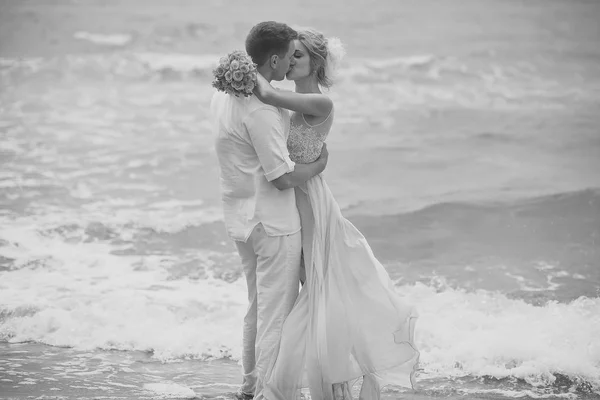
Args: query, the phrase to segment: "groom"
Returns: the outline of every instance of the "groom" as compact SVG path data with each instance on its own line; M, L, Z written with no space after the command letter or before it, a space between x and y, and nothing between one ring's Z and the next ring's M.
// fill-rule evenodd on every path
M249 306L243 323L243 383L237 398L262 400L264 381L267 371L277 354L283 322L291 310L298 294L301 253L300 219L295 200L294 187L302 184L325 169L329 157L325 145L319 159L311 164L296 164L290 160L286 144L290 123L288 111L262 103L257 97L239 98L217 91L211 101L211 113L215 119L216 149L220 169L225 225L229 236L235 242L247 281ZM298 33L285 24L267 20L253 27L246 38L246 51L257 65L258 72L269 81L281 81L294 64L294 41Z

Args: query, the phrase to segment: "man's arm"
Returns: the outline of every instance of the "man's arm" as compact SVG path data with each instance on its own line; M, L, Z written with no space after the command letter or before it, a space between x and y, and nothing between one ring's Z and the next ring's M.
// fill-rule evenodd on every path
M294 170L283 175L273 180L272 182L277 189L282 190L293 188L302 184L324 171L328 161L328 151L324 142L320 157L312 163L308 164L296 164Z
M320 156L315 162L308 164L296 164L290 160L283 127L283 121L279 112L271 108L262 108L255 111L243 121L265 174L265 178L280 190L286 190L302 184L325 169L328 159L328 152L324 143Z

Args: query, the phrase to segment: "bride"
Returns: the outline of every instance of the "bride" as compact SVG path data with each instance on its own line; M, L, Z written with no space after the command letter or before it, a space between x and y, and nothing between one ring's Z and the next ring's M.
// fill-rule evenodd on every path
M360 399L378 399L382 385L391 384L414 388L413 375L418 363L419 353L414 343L414 331L417 315L416 310L398 295L385 269L375 257L363 235L342 215L339 207L322 175L317 175L302 186L295 189L296 199L301 218L303 254L306 278L293 310L284 323L278 356L267 372L264 396L270 400L291 400L297 397L298 389L308 387L313 400L327 400L351 398L350 386L362 377ZM259 74L259 81L255 93L265 103L292 110L290 133L287 144L291 160L297 163L310 163L317 159L334 121L335 108L331 99L321 92L321 88L329 88L332 84L333 72L343 54L343 47L337 38L327 39L321 33L311 30L303 30L295 42L295 64L285 77L295 82L295 92L276 90Z

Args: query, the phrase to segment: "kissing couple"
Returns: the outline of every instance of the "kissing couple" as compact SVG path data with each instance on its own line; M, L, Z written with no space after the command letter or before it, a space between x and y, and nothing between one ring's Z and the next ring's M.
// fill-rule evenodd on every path
M379 399L382 386L391 384L412 388L419 355L414 342L414 333L417 311L397 293L388 273L374 255L363 235L344 217L322 174L328 162L328 153L325 141L333 125L335 113L334 102L320 90L332 86L335 71L343 55L341 42L313 30L295 30L283 23L269 21L256 24L247 35L245 48L256 72L252 72L251 93L241 97L217 90L211 101L211 114L213 118L226 230L237 247L247 282L249 304L243 325L243 383L236 397L241 399L294 400L300 395L300 389L308 387L313 400L352 399L351 386L361 380L359 399ZM285 79L295 81L295 92L274 89L269 82ZM235 78L243 83L241 71Z

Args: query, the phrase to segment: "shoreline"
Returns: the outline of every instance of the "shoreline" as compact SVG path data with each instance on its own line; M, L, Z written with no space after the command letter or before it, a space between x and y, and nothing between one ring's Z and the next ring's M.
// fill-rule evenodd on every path
M151 359L148 353L137 351L96 350L80 351L64 347L57 347L36 343L11 343L0 342L0 392L2 400L15 399L21 400L34 398L59 400L76 398L84 400L91 399L233 399L241 381L240 367L237 362L222 359L209 361L191 360L181 360L165 363ZM417 389L413 391L408 389L383 389L382 400L412 399L416 400L442 398L449 400L490 400L516 397L526 400L539 398L525 382L509 389L501 380L491 377L474 377L466 376L461 378L437 379L417 379ZM551 399L570 398L595 399L590 383L577 383L568 377L558 374L556 378L558 383L549 388L544 398ZM565 386L576 385L575 391L564 392ZM353 396L358 397L359 383L353 387ZM13 370L6 370L5 365L12 365ZM562 393L552 393L553 387ZM567 392L573 395L564 397Z
M41 394L47 396L52 395L58 398L117 398L121 399L148 398L201 398L221 395L235 392L240 368L236 362L228 360L203 361L181 360L165 363L153 359L149 353L137 351L101 350L97 349L87 351L66 347L58 347L37 343L12 343L0 342L0 360L3 360L0 372L0 393L8 398L25 399L34 394ZM8 371L6 366L14 369Z

